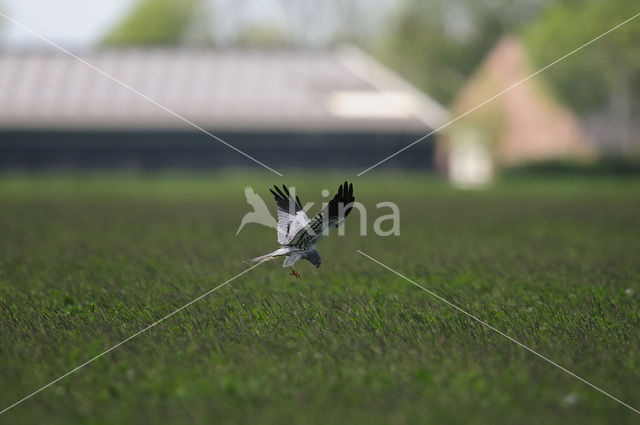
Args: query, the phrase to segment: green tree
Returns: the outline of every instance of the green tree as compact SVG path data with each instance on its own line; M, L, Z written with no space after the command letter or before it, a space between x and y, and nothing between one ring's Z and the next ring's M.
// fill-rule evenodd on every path
M140 0L133 8L123 21L110 30L103 40L103 44L111 46L134 45L170 45L180 43L188 32L202 5L200 0Z
M266 25L257 25L251 26L239 32L234 42L235 45L239 47L260 48L264 49L273 48L280 48L291 44L286 34L278 26L264 24Z
M373 50L375 54L405 77L437 99L446 104L450 103L472 73L504 32L517 31L536 17L545 1L533 2L526 0L496 1L490 0L409 0L395 20L389 27L380 45Z
M640 99L640 58L638 47L640 36L640 17L610 33L546 71L543 76L556 93L577 111L586 112L601 109L605 104L625 96L630 107L639 107L632 104ZM525 41L533 62L541 68L639 12L640 8L638 3L625 0L596 1L592 0L575 0L559 3L547 9L543 15L525 32Z
M640 58L638 47L640 36L640 17L620 27L549 69L542 75L556 95L585 117L595 114L607 121L606 126L600 121L599 127L609 129L594 134L600 147L611 154L624 155L639 155L640 149L636 120L640 112ZM546 10L539 20L529 28L525 35L525 40L533 62L538 66L544 66L640 12L639 3L626 0L597 1L593 0L574 0L560 3Z

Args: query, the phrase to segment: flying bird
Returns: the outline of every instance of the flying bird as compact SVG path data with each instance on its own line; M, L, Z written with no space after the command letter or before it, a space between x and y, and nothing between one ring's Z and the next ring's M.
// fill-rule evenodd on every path
M321 239L331 231L340 225L352 210L355 199L353 192L353 185L346 182L339 186L337 193L327 205L310 220L302 208L302 204L298 196L293 196L284 184L281 189L276 186L269 190L274 196L277 206L278 217L277 230L277 239L281 246L276 250L268 254L246 261L248 263L252 263L271 260L280 257L285 257L283 267L289 267L294 276L301 280L301 275L294 269L294 263L301 259L306 259L318 268L322 261L319 253L316 248Z
M237 236L246 223L256 223L271 227L276 228L276 221L270 213L267 206L260 196L256 194L252 187L248 186L245 189L245 196L248 204L252 206L254 210L248 213L243 217L240 225L236 233Z

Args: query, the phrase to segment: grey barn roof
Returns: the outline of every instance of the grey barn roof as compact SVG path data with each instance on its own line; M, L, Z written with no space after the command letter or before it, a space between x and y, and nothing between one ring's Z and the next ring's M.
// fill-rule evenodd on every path
M365 129L382 132L425 132L438 126L446 116L444 109L437 103L363 53L351 47L330 51L224 51L177 49L134 49L75 52L79 57L165 107L208 129L241 130L348 131ZM165 110L67 54L51 51L0 52L0 128L55 129L190 129L189 125Z

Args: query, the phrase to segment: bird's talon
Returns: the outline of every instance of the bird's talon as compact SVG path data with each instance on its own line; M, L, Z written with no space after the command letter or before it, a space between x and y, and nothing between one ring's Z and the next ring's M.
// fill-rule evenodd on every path
M291 268L291 275L295 276L297 279L301 279L301 275L292 267Z

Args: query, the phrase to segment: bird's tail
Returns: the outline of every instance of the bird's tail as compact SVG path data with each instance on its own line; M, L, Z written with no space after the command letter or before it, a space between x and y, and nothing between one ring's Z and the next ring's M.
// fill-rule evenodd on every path
M284 255L286 255L286 250L282 248L268 254L251 259L243 261L242 263L245 264L252 264L264 261L269 261L275 259Z

